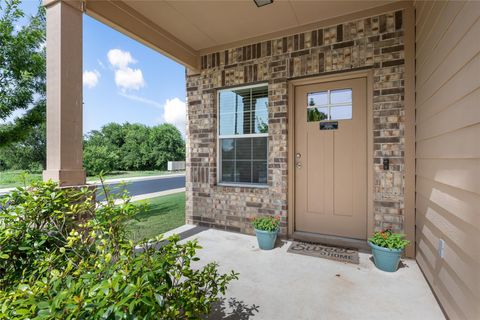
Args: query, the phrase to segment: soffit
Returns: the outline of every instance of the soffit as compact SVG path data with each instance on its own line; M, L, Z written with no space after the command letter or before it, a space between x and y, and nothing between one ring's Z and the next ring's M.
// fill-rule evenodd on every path
M274 0L273 4L258 8L252 0L51 0L55 1L85 1L83 8L87 14L194 70L200 69L200 55L226 48L239 46L264 40L332 25L352 19L357 19L365 16L378 14L380 10L397 10L408 2L403 1L385 0L363 1L356 0L342 1Z
M193 49L198 51L227 44L278 32L329 19L387 4L394 1L313 1L291 0L275 0L272 4L258 8L252 0L223 0L219 1L167 0L146 1L138 0L124 0L127 5Z

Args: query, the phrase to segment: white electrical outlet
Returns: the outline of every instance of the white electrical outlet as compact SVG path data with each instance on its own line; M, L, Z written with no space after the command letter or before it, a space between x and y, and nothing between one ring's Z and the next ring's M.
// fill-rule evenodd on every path
M438 254L440 258L444 258L445 252L445 241L443 239L439 239L438 244Z

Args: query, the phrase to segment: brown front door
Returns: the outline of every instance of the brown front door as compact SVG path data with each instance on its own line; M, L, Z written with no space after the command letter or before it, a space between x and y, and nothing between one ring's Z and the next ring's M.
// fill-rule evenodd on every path
M296 87L295 94L295 231L307 232L366 240L367 228L367 123L366 96L366 78L321 83Z

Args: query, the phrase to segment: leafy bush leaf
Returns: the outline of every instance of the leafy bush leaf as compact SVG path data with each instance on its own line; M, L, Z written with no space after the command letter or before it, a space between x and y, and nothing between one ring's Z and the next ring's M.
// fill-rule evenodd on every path
M95 190L85 188L80 190L60 188L53 182L35 183L26 189L20 188L0 200L0 319L195 319L209 313L212 304L224 293L229 282L239 277L237 273L220 274L215 263L199 266L196 252L200 247L196 241L181 243L178 235L166 239L158 237L160 248L150 242L133 243L129 240L125 222L138 212L139 208L131 203L127 195L123 196L123 202L117 206L114 198L108 195L106 202L98 203L94 201Z

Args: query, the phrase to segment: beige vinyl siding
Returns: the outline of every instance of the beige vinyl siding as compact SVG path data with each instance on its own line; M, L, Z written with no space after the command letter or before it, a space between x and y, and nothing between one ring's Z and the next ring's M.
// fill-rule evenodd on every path
M480 2L437 1L437 2L415 2L416 12L416 232L417 260L449 318L454 319L480 319ZM445 240L445 254L443 259L438 256L438 239Z

